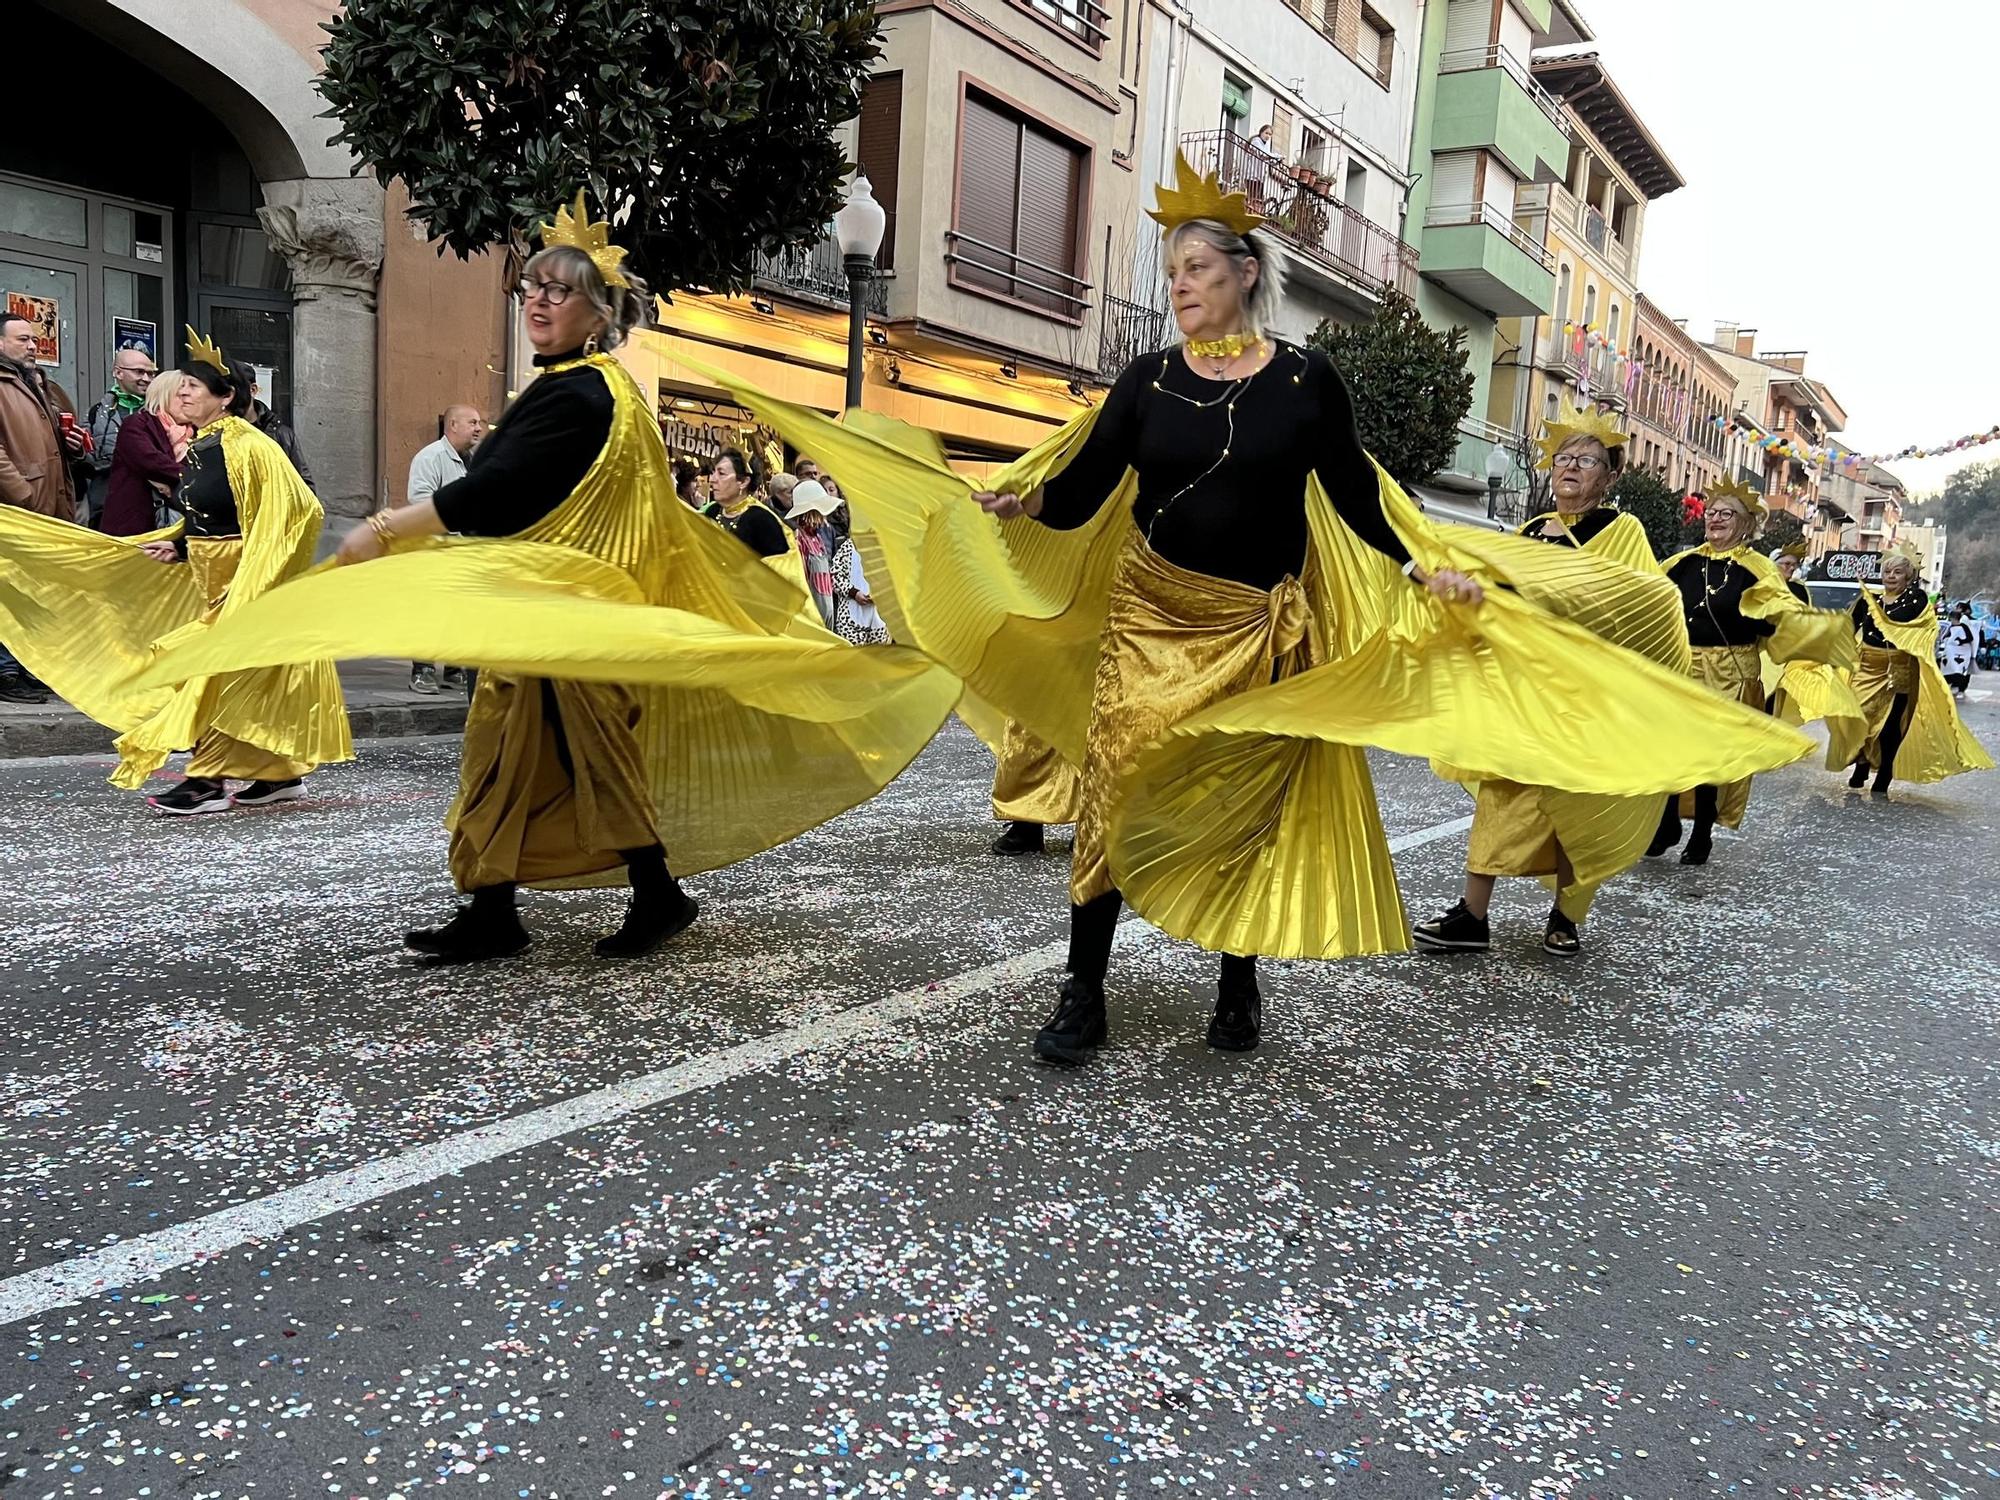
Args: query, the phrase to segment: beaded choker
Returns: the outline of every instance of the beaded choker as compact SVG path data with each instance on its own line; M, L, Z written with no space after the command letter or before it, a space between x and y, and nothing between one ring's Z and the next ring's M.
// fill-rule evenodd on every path
M1197 357L1209 360L1233 361L1246 351L1261 344L1261 338L1254 333L1236 332L1214 340L1186 340L1186 346L1190 353Z

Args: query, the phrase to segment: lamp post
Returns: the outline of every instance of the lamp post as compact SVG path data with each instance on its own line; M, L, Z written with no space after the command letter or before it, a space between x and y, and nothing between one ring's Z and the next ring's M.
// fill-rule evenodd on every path
M1497 520L1498 498L1503 484L1512 471L1512 457L1498 442L1490 448L1485 464L1488 493L1488 520Z
M834 217L834 233L841 252L849 290L849 318L845 405L851 409L862 404L863 348L865 325L865 290L867 281L874 275L876 260L886 229L886 212L873 196L871 186L865 174L858 172L849 189L847 201Z

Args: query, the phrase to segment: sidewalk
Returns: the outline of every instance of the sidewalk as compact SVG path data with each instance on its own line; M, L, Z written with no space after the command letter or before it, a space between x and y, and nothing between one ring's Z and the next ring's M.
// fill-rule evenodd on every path
M427 696L409 692L409 662L369 659L341 664L339 671L355 739L459 733L463 728L467 705L465 695L455 692ZM54 698L40 706L0 703L0 759L111 753L114 733Z

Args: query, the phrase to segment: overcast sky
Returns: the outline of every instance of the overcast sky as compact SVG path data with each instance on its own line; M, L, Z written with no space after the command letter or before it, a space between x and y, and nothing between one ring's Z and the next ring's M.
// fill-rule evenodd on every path
M1851 419L1841 439L1864 453L1939 443L2000 423L2000 381L1992 377L2000 308L2000 8L1994 0L1906 0L1890 5L1840 0L1579 0L1606 67L1688 183L1649 208L1639 276L1643 291L1703 340L1720 320L1758 327L1758 349L1809 350L1807 374L1827 383ZM1937 489L1953 468L2000 458L1999 444L1946 459L1894 466L1913 494Z

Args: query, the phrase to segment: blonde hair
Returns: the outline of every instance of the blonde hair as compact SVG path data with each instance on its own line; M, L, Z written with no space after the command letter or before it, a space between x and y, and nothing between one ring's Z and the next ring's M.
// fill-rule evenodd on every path
M627 271L627 287L611 287L605 280L588 254L574 246L556 245L539 251L528 259L523 268L523 277L530 277L538 269L546 270L585 298L604 321L604 330L597 336L598 348L609 351L624 343L632 330L647 323L652 312L651 297L645 282Z
M186 377L179 369L167 369L159 372L148 385L143 405L145 410L157 416L172 415L172 403Z
M1194 219L1175 226L1165 235L1165 256L1169 269L1178 256L1184 239L1193 236L1228 258L1239 273L1247 261L1256 260L1259 274L1244 303L1246 331L1260 335L1266 332L1282 305L1284 290L1283 262L1268 237L1256 229L1242 236L1217 220Z

